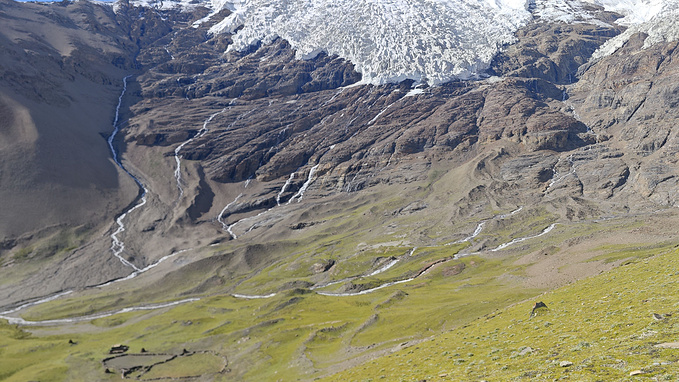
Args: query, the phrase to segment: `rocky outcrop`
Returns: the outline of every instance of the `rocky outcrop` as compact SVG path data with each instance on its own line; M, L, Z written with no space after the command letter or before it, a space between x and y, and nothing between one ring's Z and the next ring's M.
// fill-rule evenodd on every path
M677 162L675 153L679 143L675 121L679 118L676 107L679 84L677 80L678 67L674 63L677 59L677 42L659 43L647 48L642 47L646 35L639 34L629 39L615 55L607 56L581 69L579 82L572 87L572 104L580 118L598 135L605 137L623 148L620 157L629 169L617 168L605 176L613 178L612 183L617 184L616 178L624 178L639 195L661 205L676 205L679 201L673 189L678 174L675 169Z
M539 78L555 84L570 84L577 81L577 71L580 66L587 63L596 49L607 40L619 34L623 30L612 23L620 16L613 13L602 12L598 15L602 23L608 23L609 26L601 26L585 23L564 24L560 23L536 23L520 29L517 33L518 42L497 55L491 64L491 72L496 75L529 78Z

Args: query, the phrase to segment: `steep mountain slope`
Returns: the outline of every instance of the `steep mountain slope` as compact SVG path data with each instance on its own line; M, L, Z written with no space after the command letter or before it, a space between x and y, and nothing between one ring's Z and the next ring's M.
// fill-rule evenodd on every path
M655 3L645 12L610 1L512 2L366 2L350 9L317 2L304 9L294 2L249 1L200 4L167 2L99 4L84 2L53 4L1 3L5 54L2 58L2 191L7 203L0 273L0 318L22 325L55 325L89 343L83 352L73 347L66 371L57 375L86 371L92 380L111 379L92 366L111 338L173 353L188 345L238 361L207 379L235 379L312 378L331 373L446 329L541 292L615 267L641 247L658 253L676 245L675 104L675 39L670 15ZM346 27L371 17L418 33L388 34ZM25 366L13 367L7 378L45 378L27 358ZM155 320L166 341L139 336ZM467 41L483 36L470 45L438 38L440 33ZM387 66L376 62L373 48L389 57ZM438 8L440 20L416 4ZM426 317L412 317L413 308L427 311ZM609 246L612 242L625 248L623 256ZM462 47L469 59L456 62ZM33 331L40 336L51 334L50 328ZM418 53L411 57L392 46ZM315 34L320 22L328 31Z
M68 8L35 4L21 4L4 0L1 5L2 80L0 84L2 96L2 182L3 217L0 221L0 240L10 239L63 224L74 226L100 223L130 202L134 195L133 187L111 162L105 139L100 136L109 131L113 113L111 106L119 93L119 82L126 70L123 62L117 67L111 63L119 57L125 57L128 47L116 40L125 32L115 24L115 15L109 10L85 2ZM12 246L11 240L2 247Z

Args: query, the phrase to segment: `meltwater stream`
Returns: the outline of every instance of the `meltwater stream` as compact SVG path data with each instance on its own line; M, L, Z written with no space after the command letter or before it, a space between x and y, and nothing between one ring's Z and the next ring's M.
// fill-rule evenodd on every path
M202 127L195 136L191 137L175 148L174 152L174 156L176 164L176 168L174 174L179 192L178 201L182 198L184 194L184 190L182 185L181 166L181 158L180 152L186 145L199 138L205 135L208 131L207 127L210 122L218 115L224 113L234 103L235 99L233 99L228 106L224 108L220 111L214 113L207 118L203 123Z
M120 128L119 120L122 101L127 89L127 81L130 76L123 77L123 89L118 99L115 111L115 117L113 123L114 130L107 140L114 162L127 174L131 177L140 189L140 193L139 202L132 207L122 213L116 220L118 227L116 231L110 236L112 241L111 250L114 256L118 258L123 264L134 269L136 271L142 270L124 258L122 254L125 248L124 242L117 236L126 230L123 222L125 218L130 213L146 204L146 195L148 191L141 181L125 168L119 159L113 143Z
M297 202L301 202L303 198L305 192L311 184L315 180L314 176L320 164L316 164L310 169L307 180L305 182L299 190L288 200L287 204L290 204L293 200L297 198Z
M120 129L120 110L124 96L127 90L127 81L130 76L125 76L123 80L123 89L118 98L118 102L115 109L115 117L113 123L114 130L107 140L114 162L129 176L134 180L140 191L139 202L125 211L116 219L117 229L110 237L112 241L111 250L114 256L120 260L123 264L133 269L132 273L128 276L110 281L93 287L99 288L131 279L154 268L165 261L189 250L187 249L174 252L143 268L139 268L124 258L121 253L125 250L124 242L117 236L125 231L124 219L132 212L146 204L147 189L140 180L124 167L119 158L113 143ZM27 308L50 302L71 294L73 290L69 290L28 303L6 311L0 312L0 319L6 319L10 324L27 325L55 325L82 322L128 312L159 309L199 300L198 297L171 302L124 308L116 311L85 316L61 319L38 321L27 321L22 318L9 316Z
M72 291L68 291L30 303L25 304L11 310L0 312L0 319L8 320L10 324L27 325L56 325L83 322L128 312L159 309L200 300L199 298L192 298L171 302L124 308L119 310L92 315L60 319L40 321L27 321L19 317L12 317L8 316L26 308L52 301L72 293ZM317 294L332 297L349 297L369 294L388 287L412 281L427 273L436 266L467 255L457 255L451 258L440 259L411 277L399 280L387 282L370 289L354 292L327 292L318 290L326 287L360 278L374 276L384 272L394 266L403 259L412 257L418 247L414 247L407 254L392 260L375 271L361 275L314 286L310 288ZM555 228L556 223L551 225L538 234L514 239L488 251L494 252L504 249L514 244L539 237L545 235ZM188 250L183 250L164 257L155 263L143 269L133 272L130 276L100 285L99 288L113 283L130 279L158 265L162 262ZM232 297L240 299L266 299L275 297L277 293L262 295L251 295L232 293ZM503 218L519 213L520 208L508 214L499 215L493 218Z
M41 325L51 325L68 324L89 321L97 319L104 318L119 314L138 311L153 310L170 307L186 303L198 301L198 298L191 298L182 300L164 303L155 304L125 308L115 311L71 318L37 321L28 321L21 318L2 316L7 312L0 313L0 318L5 319L12 325Z

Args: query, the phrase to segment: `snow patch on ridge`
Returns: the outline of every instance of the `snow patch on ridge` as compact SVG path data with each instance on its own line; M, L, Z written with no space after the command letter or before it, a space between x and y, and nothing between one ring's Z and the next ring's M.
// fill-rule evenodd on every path
M624 16L616 21L617 24L625 26L634 25L648 21L661 12L664 3L675 0L559 0L534 0L533 7L533 14L539 19L550 21L569 23L589 23L604 26L609 25L596 18L596 9L592 8L592 5L604 8L604 10L617 13Z
M638 33L645 33L647 36L644 42L643 49L646 49L658 43L679 40L679 25L676 21L679 17L679 0L641 0L638 2L645 3L649 2L648 6L649 12L644 14L648 19L639 24L633 25L619 35L609 40L605 43L593 54L592 59L597 60L613 54L619 49L634 35ZM633 20L642 20L641 16L637 15ZM660 7L657 3L662 3Z
M664 0L586 0L586 1L603 7L608 11L616 12L624 16L623 18L616 21L618 24L627 26L642 23L648 21L660 13L663 9L666 3L671 2Z
M457 79L477 78L488 68L491 60L502 46L515 41L514 32L532 19L525 0L334 0L248 0L244 1L224 1L220 6L235 10L232 14L211 28L211 33L236 33L229 49L241 51L260 42L269 43L279 37L289 42L296 50L298 59L310 59L322 51L350 60L363 76L362 83L380 84L410 79L435 85Z

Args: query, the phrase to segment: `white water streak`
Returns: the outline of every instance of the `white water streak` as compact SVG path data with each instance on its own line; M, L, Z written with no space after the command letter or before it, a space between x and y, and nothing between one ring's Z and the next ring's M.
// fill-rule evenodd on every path
M397 264L401 259L411 257L418 248L419 247L413 247L408 253L401 257L393 260L384 266L375 271L369 274L362 276L356 276L347 278L340 280L318 285L312 286L310 290L320 289L364 277L368 277L376 275L382 273ZM368 291L358 292L360 294L370 293L370 292L392 285L404 282L410 281L413 279L409 279L396 282L391 282L379 287L372 289ZM317 293L329 296L336 295L341 295L346 296L353 295L355 294L342 294L326 292L319 292Z
M123 278L113 280L96 286L98 288L106 287L112 284L129 280L134 278L141 274L146 272L156 267L165 261L174 257L182 253L192 250L194 248L186 249L174 252L161 258L157 261L151 264L144 268L134 272L127 276Z
M566 178L571 175L575 175L575 166L573 160L573 153L567 157L570 164L570 171L563 175L559 174L557 169L558 165L561 161L561 159L559 159L552 169L553 173L553 176L545 192L549 192L553 186Z
M176 168L174 174L179 192L178 201L183 197L184 191L182 186L181 169L181 158L182 158L179 154L183 147L184 147L191 142L205 135L208 131L207 126L216 116L225 112L229 108L225 106L222 110L211 115L205 120L201 129L194 137L192 137L185 141L174 150L174 155L176 163Z
M463 239L454 242L451 244L459 244L464 242L468 242L472 240L478 236L482 231L485 225L486 221L481 221L477 226L474 232L469 236Z
M110 236L112 240L111 250L114 256L118 258L123 264L132 268L137 271L141 270L121 255L125 248L123 241L118 238L119 234L125 231L125 227L123 221L128 214L146 204L146 198L147 190L138 178L129 172L122 164L118 158L117 153L113 145L116 136L120 129L119 123L120 111L122 101L127 89L127 80L130 76L123 77L123 89L119 97L115 112L115 117L113 123L114 130L107 141L115 163L126 173L131 177L142 191L140 202L130 209L126 211L115 220L119 228Z
M144 187L143 195L139 203L116 219L116 223L118 224L118 229L111 235L112 243L111 248L113 255L119 259L123 264L128 266L132 268L136 271L142 270L127 260L121 255L125 248L124 242L120 239L118 237L119 234L125 231L125 227L123 221L126 216L130 213L139 208L145 205L147 201L146 196L146 190Z
M168 55L170 56L171 60L174 60L175 58L173 54L172 56L172 54L167 47L166 45L164 48Z
M222 225L223 229L224 230L228 231L231 235L233 239L236 239L236 236L231 231L231 227L234 225L230 226L223 220L223 219L225 212L240 199L243 195L243 193L241 193L231 202L226 205L221 211L217 218L218 222Z
M363 170L363 166L361 166L358 171L349 182L345 190L348 193L352 192L352 186L354 182L362 171Z
M373 276L382 273L386 271L395 265L401 260L397 258L398 259L394 259L382 267L378 269L367 275L365 276L368 277Z
M226 229L226 230L234 240L237 239L237 235L233 232L233 229L235 226L239 221L237 221L232 224L227 226Z
M481 221L477 226L474 232L469 236L463 239L456 241L450 244L460 244L465 242L469 242L478 236L482 231L488 221L493 220L499 220L507 218L512 216L520 212L523 208L523 205L517 209L507 214L503 214L497 215L490 219Z
M50 297L44 298L37 301L25 304L4 312L0 312L0 319L6 319L11 323L23 325L43 325L67 323L85 321L98 318L106 317L117 314L138 310L156 309L174 305L191 300L199 300L197 299L190 299L168 304L146 306L131 308L126 308L120 311L105 314L97 316L87 316L75 318L58 320L36 321L27 321L20 318L10 317L6 315L15 313L28 308L53 301L65 296L73 293L74 291L70 290ZM136 271L125 277L94 286L100 288L131 279L156 267L165 261L182 253L192 250L192 248L174 252L161 258L157 261L140 270Z
M325 284L321 284L315 285L310 288L310 290L313 290L323 288L353 280L359 277L349 277L351 278L346 278L344 279L326 283Z
M319 164L313 166L310 170L307 180L298 191L297 193L293 195L291 199L286 203L289 204L296 198L298 198L297 202L301 202L305 192L310 185L315 179L314 177L313 177L316 171L319 166Z
M498 219L502 219L513 216L521 211L522 211L523 207L524 206L520 206L519 208L513 211L508 214L502 214L497 217Z
M542 232L536 235L520 238L515 239L507 243L502 244L499 246L495 248L490 250L491 252L495 252L506 248L514 244L528 240L540 237L548 233L554 229L557 223L553 223L542 231Z
M401 100L400 99L396 101L395 101L388 105L382 110L372 119L369 121L367 125L371 125L381 116L397 102Z
M328 100L324 102L321 106L325 106L329 104L337 98L344 90L344 88L339 88L339 90Z
M48 297L29 303L24 304L17 307L8 311L0 312L0 315L4 315L15 313L21 310L34 306L49 302L70 294L74 292L70 289L69 291L63 292L50 297ZM0 316L0 319L4 317Z
M363 295L368 294L387 287L403 283L406 283L414 280L416 278L408 278L408 279L392 282L386 283L374 288L365 290L359 292L341 293L320 292L316 292L317 294L325 296L344 297Z
M264 295L250 295L236 294L232 294L233 298L246 299L267 299L276 296L276 293L270 293L272 294Z
M277 195L276 200L278 206L280 206L280 199L283 194L292 182L295 176L295 172L294 172L292 173L291 173L285 184L283 186Z
M256 108L252 108L252 109L240 115L233 121L227 126L226 130L229 130L234 127L236 123L248 115L256 111L258 109Z
M118 125L120 113L120 108L122 104L122 100L127 88L127 80L130 76L129 75L123 78L123 90L119 96L117 105L115 111L115 117L113 123L113 127L114 129L112 133L109 137L107 141L110 149L112 153L114 161L120 167L127 172L119 161L117 156L117 152L115 150L113 146L113 142L115 137L119 130L119 126Z
M262 212L261 212L255 216L251 217L245 218L236 222L229 227L232 228L237 224L246 221L256 219L269 212L274 208L270 208L266 210ZM258 227L258 225L256 221L255 223L248 228L244 233L244 234L248 233L254 229Z
M191 298L173 302L125 308L120 310L106 313L63 319L48 320L40 321L27 321L21 318L0 316L0 318L8 320L10 324L17 325L36 326L66 324L82 322L109 317L114 315L138 311L161 309L191 302L199 301L199 298Z

